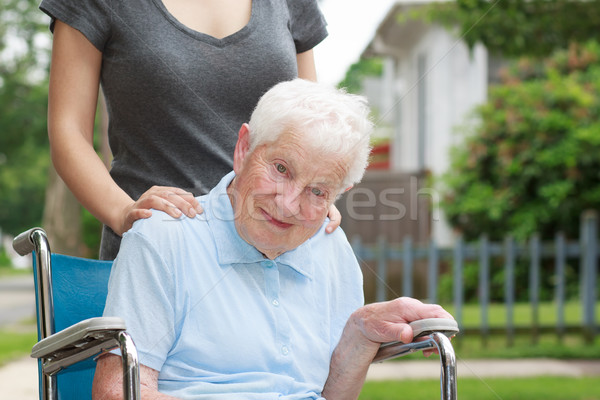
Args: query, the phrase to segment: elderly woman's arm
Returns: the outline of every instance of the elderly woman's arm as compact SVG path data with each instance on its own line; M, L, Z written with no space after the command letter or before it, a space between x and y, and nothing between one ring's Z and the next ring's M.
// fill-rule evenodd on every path
M111 354L107 354L99 359L97 365L93 383L92 394L92 399L99 400L119 400L123 399L123 378L121 357ZM172 400L177 398L163 394L158 391L158 376L159 372L143 365L140 365L140 373L141 395L142 399L147 400Z
M411 342L413 338L412 328L407 323L426 318L453 318L441 306L424 304L416 299L402 297L388 302L370 304L360 308L351 315L344 329L341 339L333 353L330 365L330 372L322 393L323 397L329 400L343 399L344 400L357 399L364 382L368 369L381 343L400 340L405 343Z

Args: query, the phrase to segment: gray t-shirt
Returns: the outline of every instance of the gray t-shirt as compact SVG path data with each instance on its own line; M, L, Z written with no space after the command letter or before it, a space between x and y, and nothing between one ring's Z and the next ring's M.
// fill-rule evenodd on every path
M103 55L101 81L109 116L109 142L114 157L110 173L116 183L135 199L153 185L175 186L191 191L195 196L207 193L232 167L233 150L241 124L248 121L252 111L261 95L278 82L292 79L297 76L296 54L311 49L327 36L326 24L315 0L253 0L251 20L243 29L221 40L188 28L171 15L160 0L42 0L40 8L54 19L58 19L82 32ZM113 259L118 251L119 237L105 228L101 253L102 259Z

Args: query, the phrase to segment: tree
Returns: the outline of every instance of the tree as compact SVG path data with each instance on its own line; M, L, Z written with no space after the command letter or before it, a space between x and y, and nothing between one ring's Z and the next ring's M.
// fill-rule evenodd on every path
M551 239L557 230L561 230L571 237L578 237L579 216L582 211L589 208L600 208L600 47L594 40L582 45L572 44L568 50L558 50L542 64L528 58L520 59L505 75L503 84L490 89L488 102L477 109L475 115L480 122L461 146L453 150L450 172L442 179L448 189L445 204L446 212L452 224L464 232L467 238L474 238L484 231L497 240L509 233L523 240L536 231L544 238Z
M53 169L50 161L47 126L48 69L50 50L50 33L48 29L48 19L38 8L39 0L0 0L0 110L0 124L2 131L0 137L0 195L3 203L0 209L0 226L4 232L14 235L33 226L43 225L49 235L53 251L75 255L87 255L82 244L82 208Z
M0 184L0 195L3 203L0 209L0 226L4 231L14 235L31 226L40 224L44 201L44 190L49 159L46 126L47 92L47 51L38 44L41 32L48 27L42 23L37 6L37 0L0 0L0 111Z
M472 47L478 42L483 43L489 51L507 57L529 56L542 57L548 56L556 49L565 49L572 43L582 43L597 37L600 20L600 0L457 0L449 3L436 3L417 13L418 17L442 22L452 29L459 28L458 35Z
M362 86L363 80L367 77L380 77L383 72L383 62L381 58L375 57L370 58L362 58L348 68L344 78L337 86L341 88L345 88L348 92L359 94L362 92Z

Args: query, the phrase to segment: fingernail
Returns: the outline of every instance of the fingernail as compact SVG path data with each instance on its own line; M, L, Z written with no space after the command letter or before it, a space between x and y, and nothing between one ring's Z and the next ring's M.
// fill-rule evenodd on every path
M197 214L195 209L194 208L190 208L188 214L188 215L190 218L194 218L196 215Z

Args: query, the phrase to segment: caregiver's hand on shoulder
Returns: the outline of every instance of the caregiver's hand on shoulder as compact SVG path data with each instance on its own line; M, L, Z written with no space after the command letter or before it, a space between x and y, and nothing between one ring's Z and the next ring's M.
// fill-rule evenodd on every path
M326 233L331 233L340 226L341 220L341 214L334 204L332 204L329 209L328 215L327 215L330 220L330 221L326 227Z
M141 195L138 200L132 203L123 210L121 219L122 223L115 232L120 236L131 228L134 222L139 219L149 218L152 214L151 209L159 210L164 212L174 218L179 218L183 214L190 218L194 218L196 215L201 214L203 210L196 198L191 193L179 188L163 186L154 186Z

